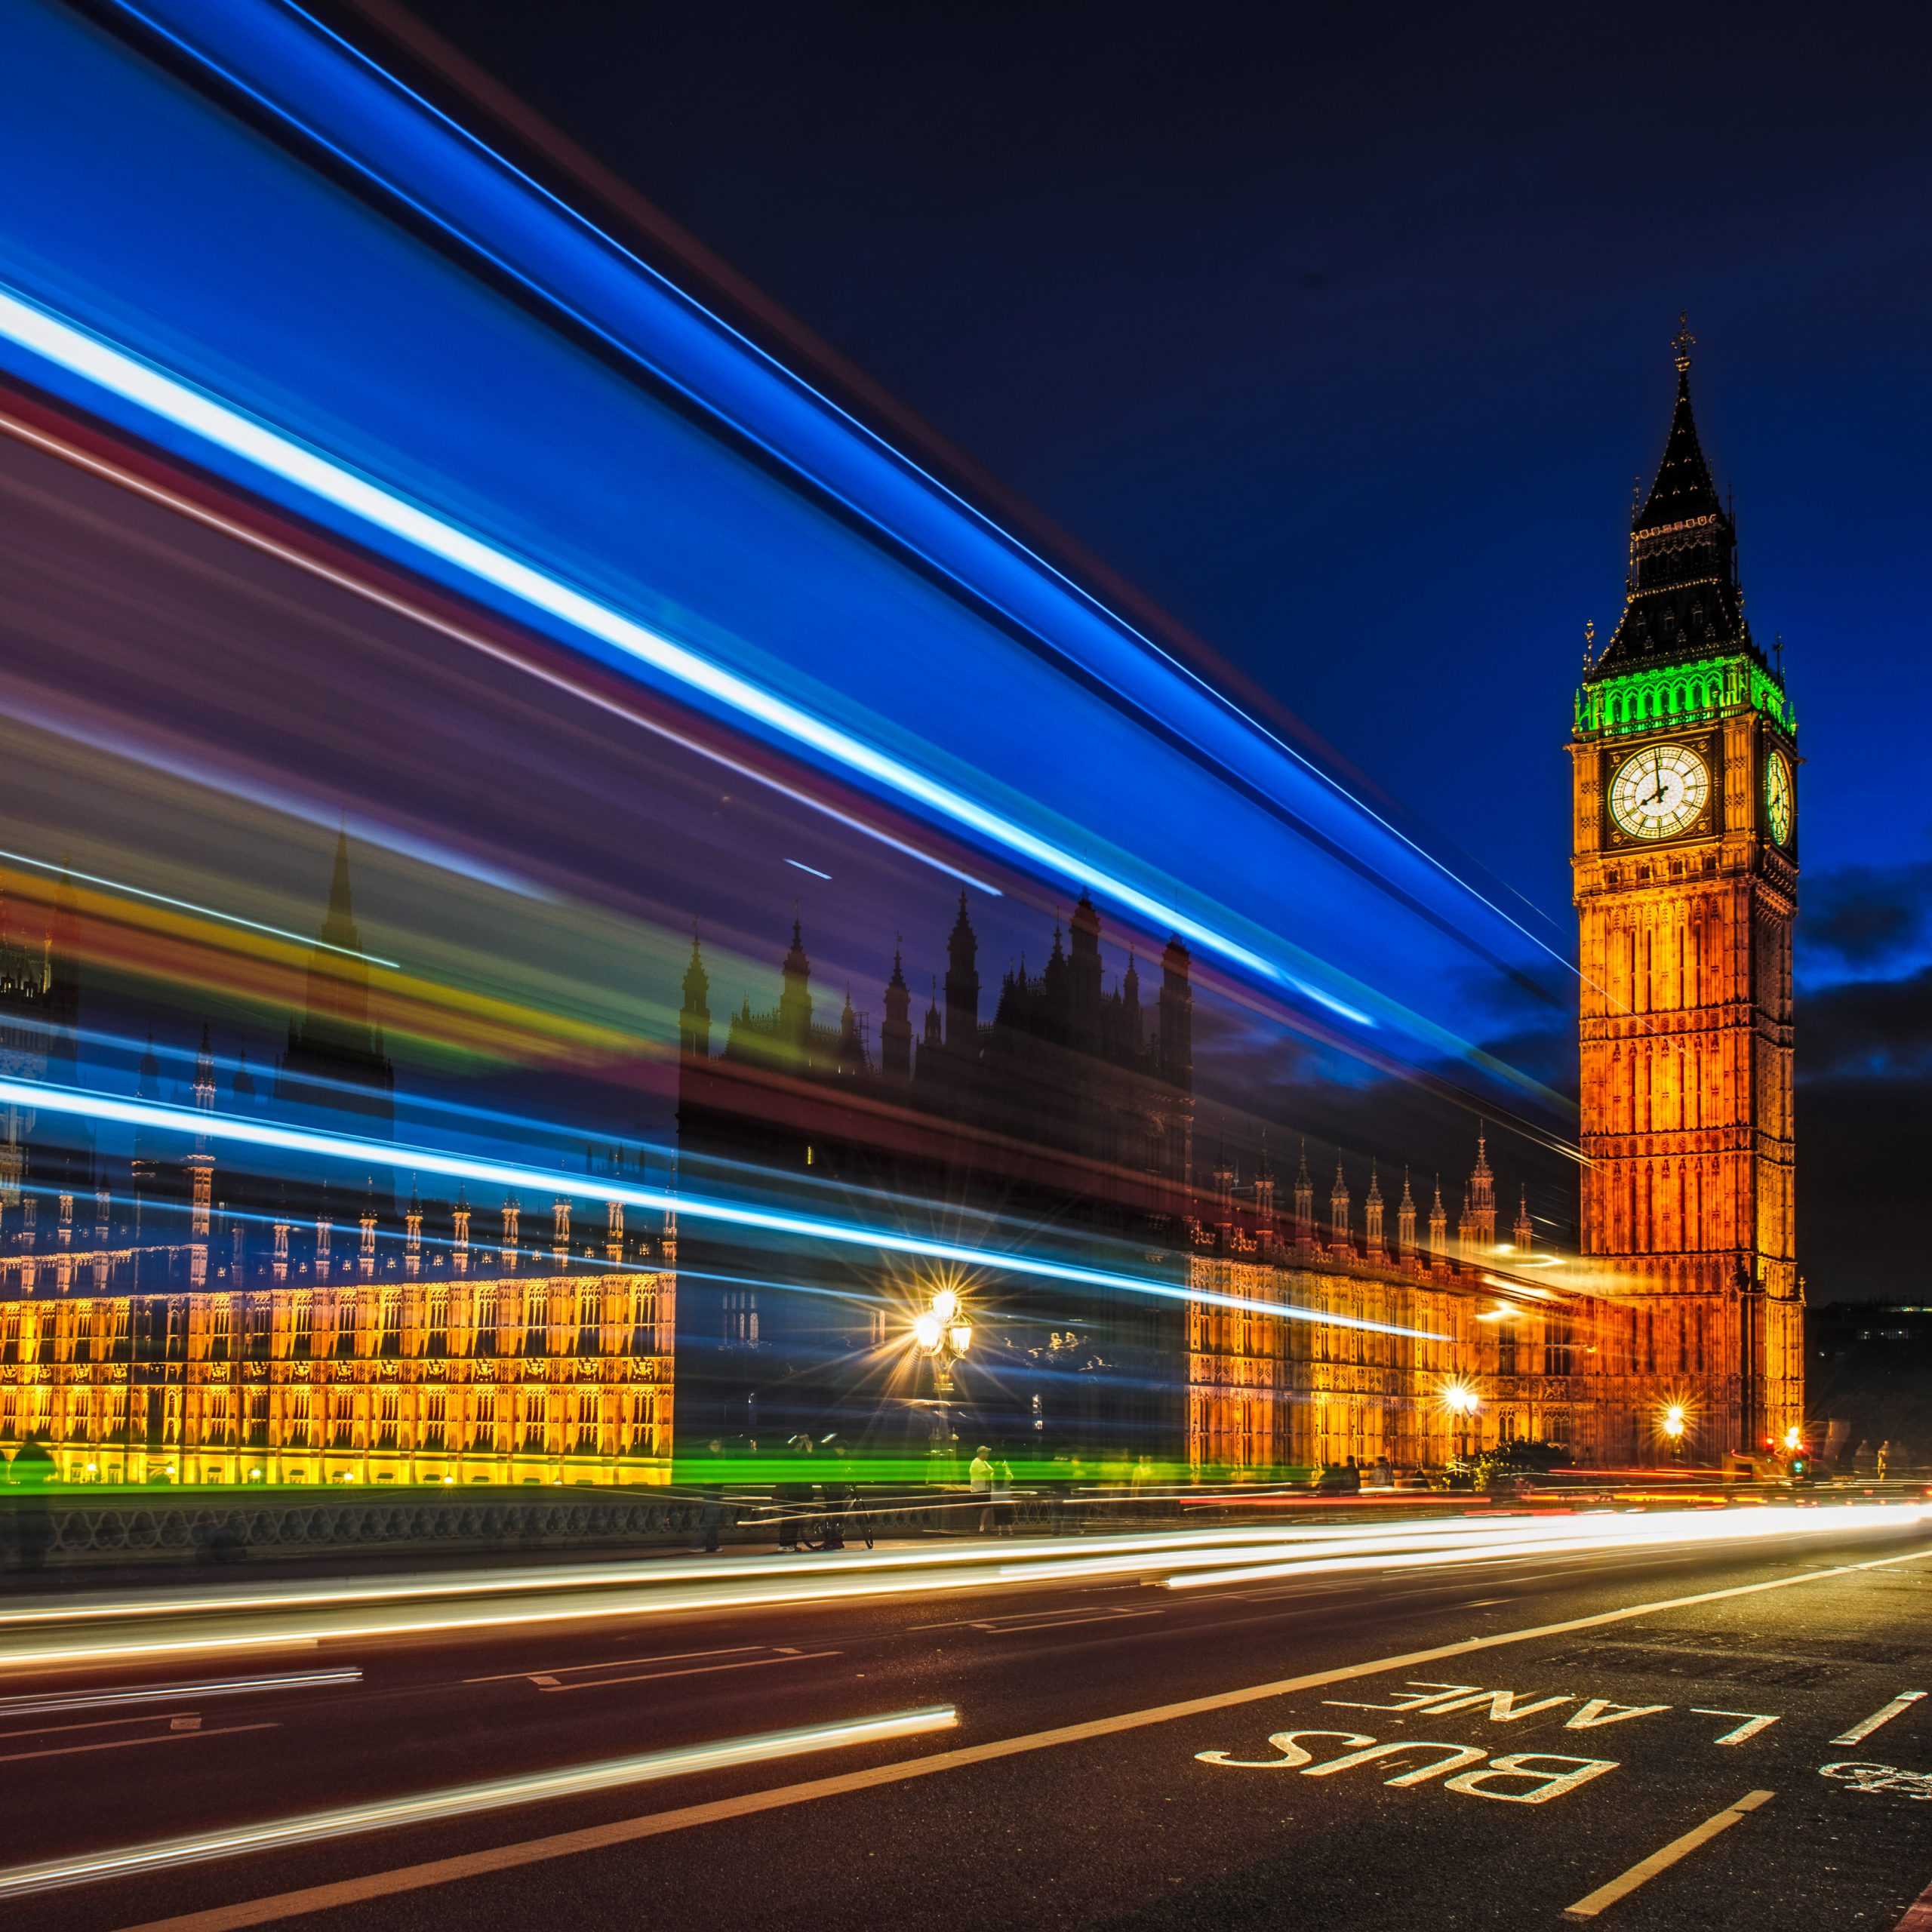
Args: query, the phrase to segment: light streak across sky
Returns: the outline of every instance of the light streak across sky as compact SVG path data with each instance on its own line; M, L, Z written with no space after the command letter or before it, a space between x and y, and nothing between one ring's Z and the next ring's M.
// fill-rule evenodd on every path
M977 598L984 597L1055 654L1095 668L1035 617L1016 588L1049 588L1097 635L1130 646L1103 679L1114 698L1158 728L1167 724L1177 678L1193 710L1196 728L1184 734L1191 749L1239 783L1254 782L1255 749L1287 760L1324 796L1370 823L1421 866L1452 884L1548 957L1572 971L1563 955L1275 731L917 460L644 260L620 241L299 5L230 17L213 34L205 16L171 26L161 16L177 10L117 0L122 11L491 264L512 276L565 316L679 389ZM446 150L440 200L405 183L406 165L379 166L368 150L374 124L365 106L353 146L325 131L318 115L295 111L291 93L306 91L312 102L327 96L329 64L288 30L292 20L357 68L408 114L428 118L501 185L512 186L555 223L674 303L783 392L809 399L812 410L837 426L849 448L912 480L956 523L954 543L937 542L931 521L885 513L862 481L863 466L806 463L791 441L742 408L734 413L711 389L674 370L661 340L654 361L632 334L567 289L555 250L546 251L546 274L518 260L509 238L518 225L458 220L450 213ZM991 539L995 550L1025 566L1001 597L986 571L964 568L958 554L957 531ZM1374 1019L1314 983L1289 977L1293 989L1356 1025L1374 1026ZM251 62L257 75L275 77L256 85L242 70Z
M863 740L516 557L11 292L0 290L0 334L60 368L121 398L577 632L608 645L678 685L936 814L1029 865L1100 894L1157 928L1169 928L1264 980L1313 995L1315 989L1260 952ZM1322 1003L1366 1024L1367 1016L1322 995Z
M676 745L860 835L928 866L990 897L1003 896L994 884L882 828L717 746L557 671L432 608L425 599L405 598L376 584L368 575L351 573L184 494L1 409L0 429L262 552L520 670L555 689ZM466 875L479 877L526 897L537 891L525 881L481 868L466 856L460 860L390 832L358 823L355 835ZM220 780L204 764L191 774L201 784L214 783L281 811L294 811L292 801ZM131 738L112 746L120 755L176 770ZM35 721L51 731L63 729L58 720L46 717Z
M1423 1340L1446 1339L1431 1331L1244 1297L1036 1256L921 1237L892 1229L641 1186L613 1176L592 1176L294 1127L245 1116L139 1100L38 1081L0 1077L0 1102L68 1115L368 1165L369 1162L464 1181L569 1195L753 1230L1021 1275L1065 1284L1230 1308L1248 1314Z
M688 683L672 694L922 816L932 826L1161 927L1177 926L1202 959L1277 994L1345 1049L1398 1036L1563 1105L1460 1036L1491 1026L1487 993L1464 989L1460 953L1510 971L1524 929L1350 790L921 465L629 253L620 235L586 218L362 54L280 0L245 0L214 13L179 0L137 0L117 45L54 20L33 38L37 106L18 140L60 149L89 117L153 131L175 171L174 228L242 232L218 211L244 202L257 231L278 237L260 272L218 255L201 277L177 275L173 254L88 214L111 189L103 165L63 174L66 230L28 208L7 217L21 297L153 374L438 520L835 734L829 749ZM259 495L645 685L675 677L621 644L280 471L0 331L1 359L26 378ZM402 416L367 370L372 330L424 371ZM912 671L908 641L948 666L958 700L936 724L931 678ZM104 228L109 257L69 276L63 234ZM152 66L151 32L202 67L211 89L187 96L174 60ZM638 465L638 494L582 491L609 460ZM505 407L487 436L460 395L500 383ZM318 151L360 176L353 194L312 178ZM1046 763L1022 755L1060 715L1055 738L1078 750ZM301 299L319 262L337 264L327 300ZM112 274L140 298L108 306L96 291ZM1320 925L1288 925L1282 907L1319 905ZM885 762L884 772L844 761L846 740ZM1477 1029L1443 1018L1484 1002ZM426 219L453 245L420 247ZM503 303L506 275L533 300ZM1038 729L1011 732L1016 706ZM541 441L519 440L540 409Z
M256 920L60 864L0 848L0 860L101 888L110 892L140 899L392 971L400 971L399 961L337 945L312 935L304 935Z

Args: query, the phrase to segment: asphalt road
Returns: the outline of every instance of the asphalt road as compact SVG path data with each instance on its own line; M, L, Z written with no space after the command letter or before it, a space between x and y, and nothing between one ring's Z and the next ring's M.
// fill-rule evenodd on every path
M1561 1926L1592 1897L1614 1932L1715 1926L1892 1930L1932 1887L1932 1532L1786 1546L1505 1559L1479 1565L1171 1592L1134 1579L1070 1578L956 1595L525 1626L511 1631L335 1638L284 1650L5 1676L0 1732L8 1866L484 1781L936 1706L957 1711L952 1727L372 1831L0 1901L9 1928L214 1927L295 1918L330 1932L417 1927L829 1927ZM229 1695L163 1688L303 1672L346 1680ZM75 1703L146 1688L163 1694L141 1703ZM1703 1827L1703 1838L1662 1866L1656 1856Z

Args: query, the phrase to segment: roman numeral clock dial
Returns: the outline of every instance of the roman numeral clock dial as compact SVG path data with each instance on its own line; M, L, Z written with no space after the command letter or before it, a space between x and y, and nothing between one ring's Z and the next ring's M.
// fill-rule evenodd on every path
M1793 820L1793 789L1791 765L1782 752L1773 749L1766 764L1764 776L1765 809L1767 823L1773 838L1779 846L1789 846Z
M1617 825L1629 836L1650 841L1672 837L1687 830L1702 814L1710 795L1709 771L1703 757L1689 745L1671 743L1648 746L1631 755L1617 768L1608 791L1611 811Z

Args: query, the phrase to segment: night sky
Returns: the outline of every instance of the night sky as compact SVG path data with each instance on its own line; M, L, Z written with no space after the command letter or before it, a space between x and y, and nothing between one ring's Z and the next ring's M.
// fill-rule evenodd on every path
M1932 851L1912 731L1932 700L1932 670L1906 641L1924 512L1926 29L1902 12L1741 38L1680 12L1580 27L1539 15L1297 14L1260 41L1247 14L1097 9L670 11L423 0L419 14L976 464L1058 555L1152 602L1247 702L1294 721L1337 769L1567 954L1567 728L1586 618L1606 637L1617 617L1632 478L1652 469L1666 424L1678 310L1700 337L1693 380L1706 445L1735 501L1750 617L1761 644L1781 635L1801 731L1801 1260L1819 1300L1919 1289L1918 1199L1932 1155ZM506 992L542 1022L662 1037L693 917L706 931L717 1006L766 999L792 900L803 897L818 989L872 1005L899 929L921 987L951 917L954 881L804 824L773 798L388 625L32 457L0 466L18 571L4 623L24 845L206 900L235 888L291 929L306 929L340 815L358 837L358 906L398 956ZM1201 1008L1202 1083L1211 1104L1383 1161L1466 1173L1478 1111L1427 1103L1419 1086L1322 1066L1272 1025L1214 998ZM1574 1007L1555 971L1541 1001L1484 972L1443 996L1498 1057L1555 1088L1574 1088ZM1001 874L1006 898L981 903L982 974L1040 954L1064 901L1051 885ZM1516 1135L1497 1164L1559 1243L1574 1240L1574 1168ZM272 1057L287 1001L262 986L214 993L217 1032ZM619 1057L610 1131L662 1132L657 1065ZM580 1103L543 1051L505 1099L564 1118ZM128 769L100 760L103 691L122 694ZM460 1071L451 1041L426 1037L411 1080ZM185 1048L208 1014L198 1011L151 1015ZM1324 900L1286 908L1318 952ZM346 0L331 17L379 43Z
M1932 843L1916 721L1932 710L1932 663L1921 646L1932 364L1927 29L1917 10L1284 9L1257 35L1261 10L852 7L627 10L583 0L527 6L423 0L420 16L1285 705L1332 747L1537 906L1568 947L1565 735L1585 618L1607 635L1619 611L1632 481L1654 466L1671 393L1668 340L1683 309L1700 339L1694 383L1706 449L1735 499L1749 614L1763 644L1782 634L1804 754L1800 1027L1801 1244L1814 1298L1906 1291L1922 1278L1916 1206L1932 1157ZM1562 1078L1574 1057L1567 1027L1533 1017L1510 1051Z

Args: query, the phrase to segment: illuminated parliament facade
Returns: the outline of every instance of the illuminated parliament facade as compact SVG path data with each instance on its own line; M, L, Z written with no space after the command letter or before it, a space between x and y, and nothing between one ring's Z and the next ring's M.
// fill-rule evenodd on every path
M208 1137L141 1137L118 1164L12 1115L0 1205L0 1452L38 1444L65 1481L457 1483L663 1482L670 1467L676 1244L675 1223L639 1226L615 1200L586 1228L582 1200L557 1199L531 1227L518 1199L474 1210L467 1198L396 1208L388 1169L352 1185L311 1170L276 1174L228 1158ZM310 961L307 1000L266 1092L238 1061L223 1093L205 1029L187 1088L194 1108L386 1134L392 1114L392 1071L370 1004L350 892L346 842L338 842L327 918ZM9 1067L17 1074L71 1079L79 1000L68 920L57 904L43 946L5 950ZM158 1100L160 1070L150 1044L137 1091Z
M1714 487L1690 412L1687 337L1662 465L1633 519L1623 618L1586 667L1572 721L1574 881L1580 924L1582 1190L1579 1253L1539 1250L1521 1196L1506 1229L1482 1134L1445 1202L1439 1178L1294 1158L1284 1181L1264 1143L1235 1160L1198 1131L1189 955L1179 939L1108 983L1098 910L1084 897L1038 971L1010 968L988 1002L964 894L922 1017L897 955L875 1035L847 996L833 1017L815 1004L804 934L795 924L769 1007L712 1012L710 975L697 941L682 983L677 1057L680 1183L688 1195L747 1170L817 1199L886 1200L909 1232L957 1242L1024 1234L1029 1251L1151 1279L1155 1294L1063 1287L989 1267L960 1276L976 1332L955 1388L936 1383L906 1340L931 1274L779 1249L691 1215L644 1225L588 1188L523 1218L524 1203L395 1202L387 1188L235 1169L205 1138L136 1147L116 1171L88 1151L45 1152L17 1112L0 1148L0 1453L38 1443L68 1480L661 1482L678 1441L777 1441L829 1425L915 1451L963 1429L1045 1457L1143 1451L1208 1472L1261 1472L1358 1459L1426 1467L1510 1438L1558 1444L1581 1464L1665 1460L1660 1417L1681 1411L1690 1460L1762 1450L1803 1423L1801 1288L1794 1265L1791 937L1797 879L1795 726L1781 678L1745 624L1730 519ZM195 1107L346 1112L350 1132L388 1133L392 1076L368 1001L341 848L307 997L266 1094L238 1069L223 1097L206 1038L191 1084ZM0 1013L9 1071L72 1078L78 992L57 912L42 946L0 948Z

